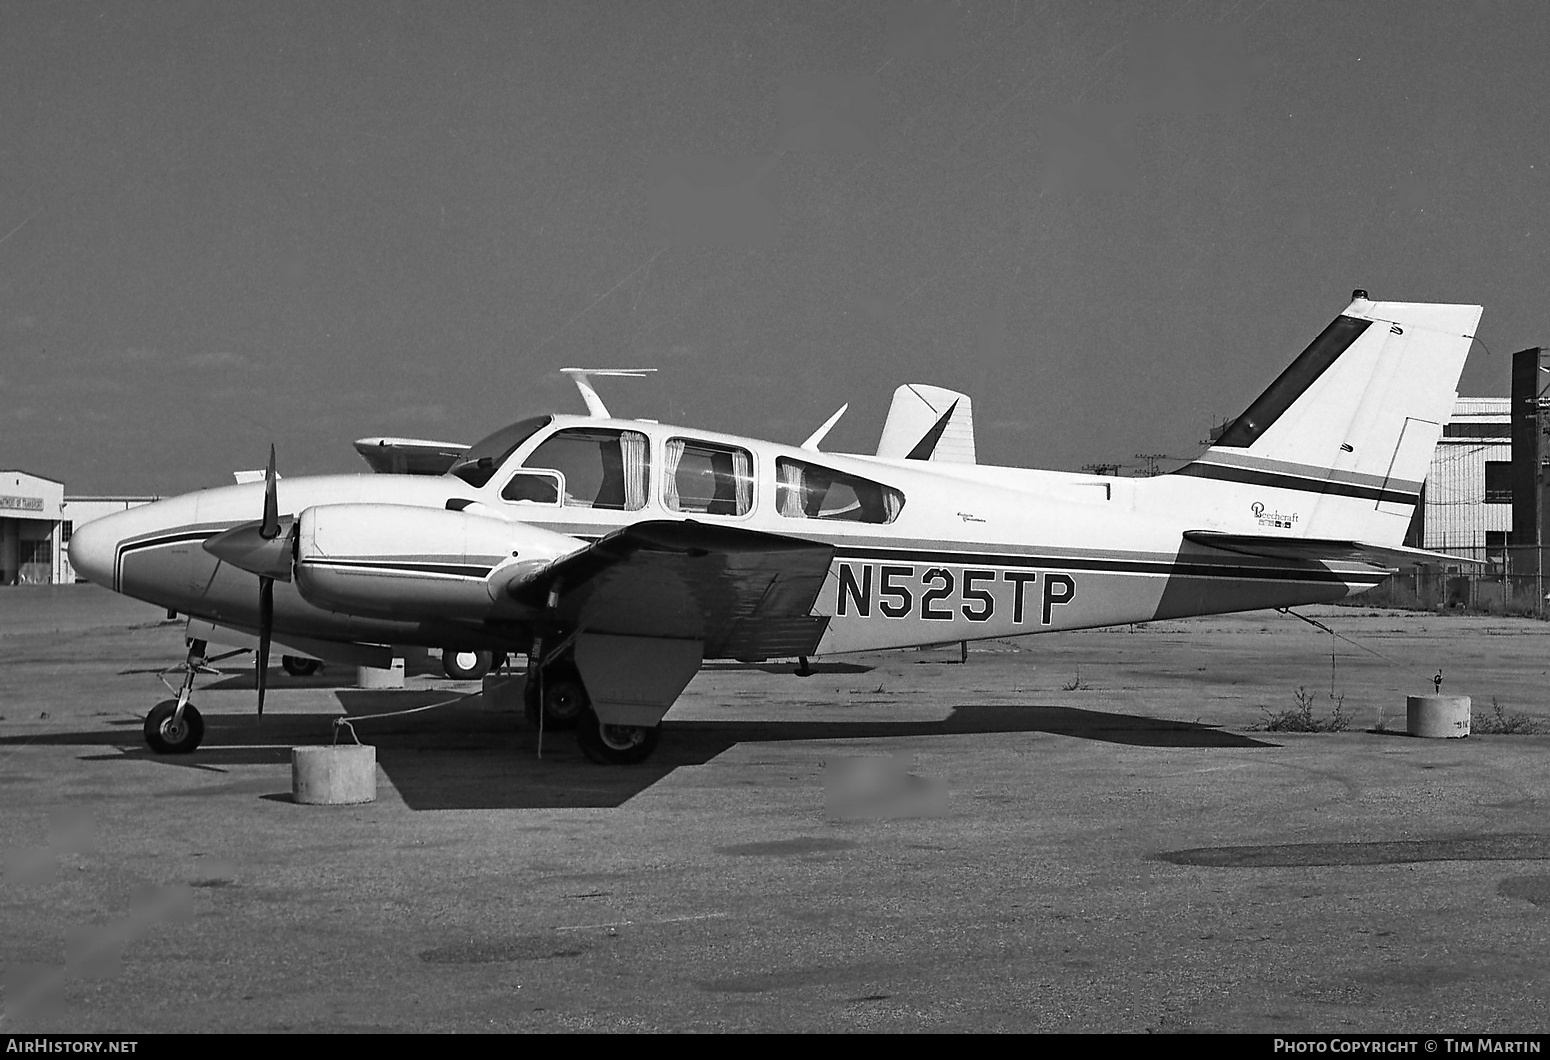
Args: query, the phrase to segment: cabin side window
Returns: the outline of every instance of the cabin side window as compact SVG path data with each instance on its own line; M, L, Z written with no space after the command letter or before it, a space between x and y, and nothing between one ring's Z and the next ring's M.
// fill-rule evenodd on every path
M520 470L513 475L501 492L502 499L509 502L551 505L560 505L562 493L562 478L558 472L546 470Z
M905 497L899 490L861 477L836 471L804 461L780 457L777 461L777 510L785 517L883 524L895 522L902 509Z
M564 506L633 511L645 507L649 484L649 453L647 437L641 432L613 429L576 428L560 430L538 445L523 462L523 467L556 470L564 478Z
M673 437L664 446L664 504L669 510L710 515L738 516L747 514L753 507L753 466L751 453L742 448Z

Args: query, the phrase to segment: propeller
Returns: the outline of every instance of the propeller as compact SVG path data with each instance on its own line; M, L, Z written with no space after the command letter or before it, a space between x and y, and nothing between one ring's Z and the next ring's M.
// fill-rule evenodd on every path
M262 718L266 689L267 670L273 625L273 592L274 578L264 574L259 574L259 643L257 651L256 678L258 718ZM259 530L259 537L266 542L272 542L281 535L282 530L278 514L275 447L272 443L266 473L263 517Z
M258 711L261 718L265 698L268 660L273 628L274 580L292 581L296 520L293 515L279 516L275 448L272 444L265 476L265 488L262 518L235 526L204 541L203 548L222 561L242 570L255 574L259 580L259 644L257 652L257 673Z

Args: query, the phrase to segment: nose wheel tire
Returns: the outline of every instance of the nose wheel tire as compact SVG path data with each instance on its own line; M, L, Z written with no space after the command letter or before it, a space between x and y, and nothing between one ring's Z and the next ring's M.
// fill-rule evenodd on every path
M580 748L587 758L599 764L612 765L636 764L644 761L655 751L660 735L660 726L611 725L602 723L591 709L587 708L583 711L578 723L577 736Z
M144 725L144 736L151 749L158 754L180 754L193 752L199 745L204 735L204 723L198 710L191 703L185 706L181 719L176 719L177 705L176 700L168 700L156 705L146 717Z

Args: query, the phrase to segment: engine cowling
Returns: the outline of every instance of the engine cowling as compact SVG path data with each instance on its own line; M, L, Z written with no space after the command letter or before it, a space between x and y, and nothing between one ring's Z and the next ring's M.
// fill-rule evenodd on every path
M585 541L530 525L468 512L390 504L338 504L306 508L297 519L295 583L302 596L316 606L359 615L402 618L414 616L479 620L511 613L515 608L506 586L535 577L556 560L586 547Z

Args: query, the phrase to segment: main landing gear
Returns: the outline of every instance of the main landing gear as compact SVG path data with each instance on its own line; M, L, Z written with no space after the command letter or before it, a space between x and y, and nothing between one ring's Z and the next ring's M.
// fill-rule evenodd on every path
M601 722L588 706L582 713L577 729L578 744L585 755L594 762L607 765L636 764L644 761L655 751L660 735L660 726L609 725Z
M543 668L531 663L524 693L524 713L529 726L546 730L575 729L578 745L587 758L596 763L608 765L629 765L645 761L656 748L660 735L660 726L611 725L602 723L592 708L590 698L573 661L566 655Z
M448 677L455 680L479 680L493 670L498 670L507 660L504 652L495 653L485 650L461 650L449 647L443 649L442 656L443 669Z
M310 676L318 672L322 666L321 660L297 656L284 655L281 661L282 667L287 674L296 677Z

